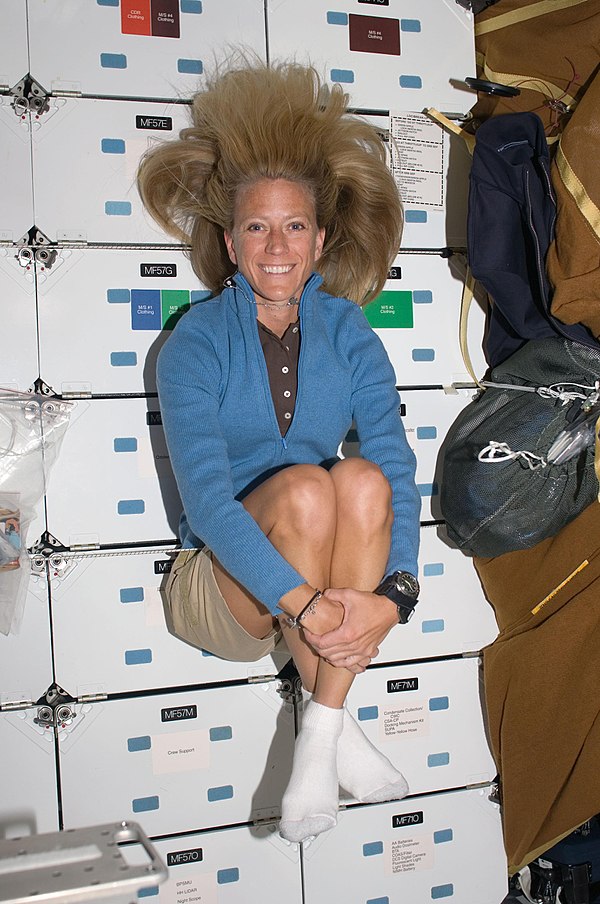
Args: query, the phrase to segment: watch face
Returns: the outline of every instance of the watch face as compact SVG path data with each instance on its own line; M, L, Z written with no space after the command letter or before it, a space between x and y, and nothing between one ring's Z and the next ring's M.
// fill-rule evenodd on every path
M398 589L403 593L415 599L418 597L420 588L418 581L413 575L408 572L398 572L395 578Z

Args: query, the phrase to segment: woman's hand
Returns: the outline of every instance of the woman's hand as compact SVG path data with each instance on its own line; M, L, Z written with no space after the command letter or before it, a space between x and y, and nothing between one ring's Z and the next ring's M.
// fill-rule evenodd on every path
M299 625L306 633L312 636L317 636L331 633L336 629L340 627L344 618L344 608L340 601L336 601L331 597L325 594L318 601L314 613L305 617Z
M308 618L303 621L304 632L307 640L319 655L334 666L346 668L357 673L363 671L366 666L378 653L380 644L390 631L398 622L397 608L394 603L385 597L374 593L348 588L344 589L328 589L320 604L326 599L343 605L344 615L341 625L325 633L317 631L313 633L312 616L310 623Z

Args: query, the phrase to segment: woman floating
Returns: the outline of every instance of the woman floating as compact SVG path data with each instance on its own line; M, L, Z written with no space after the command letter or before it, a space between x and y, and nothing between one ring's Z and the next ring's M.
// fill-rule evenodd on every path
M218 76L193 98L193 126L146 154L139 171L139 190L149 212L169 234L190 245L193 270L214 297L196 304L182 317L158 357L158 389L170 457L184 507L180 528L181 546L166 589L175 629L185 640L228 660L254 661L287 644L310 698L296 743L291 778L282 802L281 835L298 842L336 825L339 785L358 800L372 802L401 798L409 790L403 775L371 744L343 704L354 678L368 666L388 632L411 612L418 596L417 569L420 499L414 482L415 458L405 439L392 365L359 306L379 294L400 243L403 207L385 161L385 146L373 126L347 114L347 98L340 89L322 86L315 70L290 63L273 67L246 64ZM338 450L353 423L358 433L361 458L340 458Z

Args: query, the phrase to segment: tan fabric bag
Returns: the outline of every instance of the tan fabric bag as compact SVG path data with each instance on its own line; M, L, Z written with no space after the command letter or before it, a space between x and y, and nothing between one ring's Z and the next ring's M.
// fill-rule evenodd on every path
M521 93L513 98L481 94L472 112L476 122L503 113L528 111L537 113L541 117L550 145L560 133L585 91L588 80L599 64L598 35L600 31L600 0L501 0L476 16L475 32L477 71L478 77L519 88Z
M551 178L557 199L558 211L554 240L549 249L546 261L547 272L554 289L551 307L552 314L565 323L583 323L596 337L600 336L600 74L593 80L562 135L551 167Z
M496 640L484 650L484 677L490 742L501 778L504 837L510 873L516 872L600 810L600 784L597 777L600 758L600 700L598 694L600 664L600 503L594 503L559 533L528 550L521 550L491 559L476 558L474 562L486 594L494 608L500 632Z

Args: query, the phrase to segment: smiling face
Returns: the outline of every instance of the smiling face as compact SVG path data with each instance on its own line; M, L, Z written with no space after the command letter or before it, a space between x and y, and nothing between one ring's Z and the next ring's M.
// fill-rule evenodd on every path
M240 189L236 199L233 230L224 232L229 257L252 287L257 302L285 303L292 297L299 298L305 284L322 252L325 230L318 228L313 197L308 188L301 183L284 180L262 179Z

